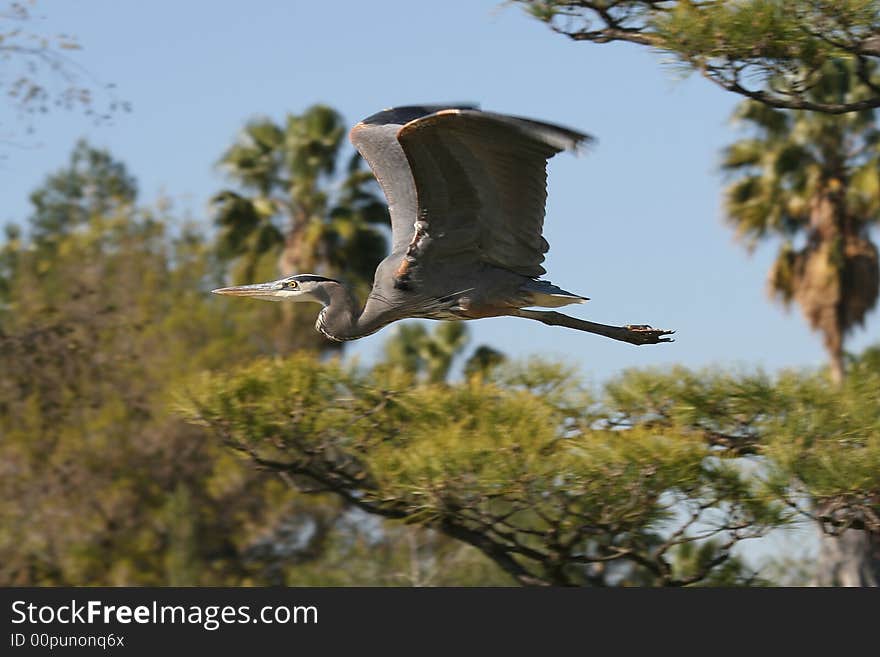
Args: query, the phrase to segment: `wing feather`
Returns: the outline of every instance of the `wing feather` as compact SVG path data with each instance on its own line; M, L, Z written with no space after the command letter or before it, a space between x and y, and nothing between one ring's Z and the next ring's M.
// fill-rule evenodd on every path
M408 161L396 136L402 126L415 119L452 107L474 109L474 105L427 105L401 107L384 110L364 119L352 128L349 135L350 140L370 166L388 201L392 225L392 253L401 253L411 241L418 209L416 187Z
M569 129L527 119L464 109L445 109L412 120L399 129L397 138L408 161L416 194L418 222L407 247L405 274L412 278L417 270L427 271L432 263L454 259L476 259L532 278L545 272L541 264L549 247L542 234L546 196L546 161L563 149L574 149L590 140L588 136Z

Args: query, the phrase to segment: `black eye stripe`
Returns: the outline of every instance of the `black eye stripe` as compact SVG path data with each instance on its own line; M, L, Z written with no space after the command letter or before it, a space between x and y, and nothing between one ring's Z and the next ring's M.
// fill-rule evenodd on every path
M309 274L304 274L302 275L298 275L294 278L290 279L302 282L339 282L332 279L321 276Z

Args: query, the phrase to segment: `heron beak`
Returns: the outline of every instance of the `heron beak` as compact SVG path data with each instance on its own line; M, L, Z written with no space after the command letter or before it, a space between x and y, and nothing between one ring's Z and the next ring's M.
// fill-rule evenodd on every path
M269 283L263 283L228 287L211 290L213 294L250 297L270 295L279 288L274 281Z

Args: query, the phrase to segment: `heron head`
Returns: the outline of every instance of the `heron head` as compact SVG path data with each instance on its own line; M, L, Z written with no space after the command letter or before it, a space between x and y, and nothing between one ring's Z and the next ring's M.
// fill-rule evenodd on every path
M325 305L330 301L324 289L327 283L338 283L338 281L313 274L296 274L270 282L214 289L211 293L224 295L248 297L271 301L296 301L303 302L308 301L321 303Z

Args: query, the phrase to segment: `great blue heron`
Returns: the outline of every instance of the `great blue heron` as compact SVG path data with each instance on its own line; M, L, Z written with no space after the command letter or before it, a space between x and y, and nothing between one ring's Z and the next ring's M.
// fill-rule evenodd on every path
M497 316L516 316L584 331L639 345L671 341L670 332L645 325L609 326L573 318L557 312L525 309L533 306L553 308L586 301L586 297L568 292L539 277L546 272L541 265L549 246L541 234L545 212L547 160L558 152L575 149L592 138L573 130L533 120L480 111L472 105L401 106L376 113L355 125L349 138L368 163L388 199L392 228L392 253L378 265L370 293L362 310L342 282L313 274L294 274L272 282L216 289L215 293L269 300L310 301L324 305L315 323L317 330L334 342L362 338L399 319L467 320Z

